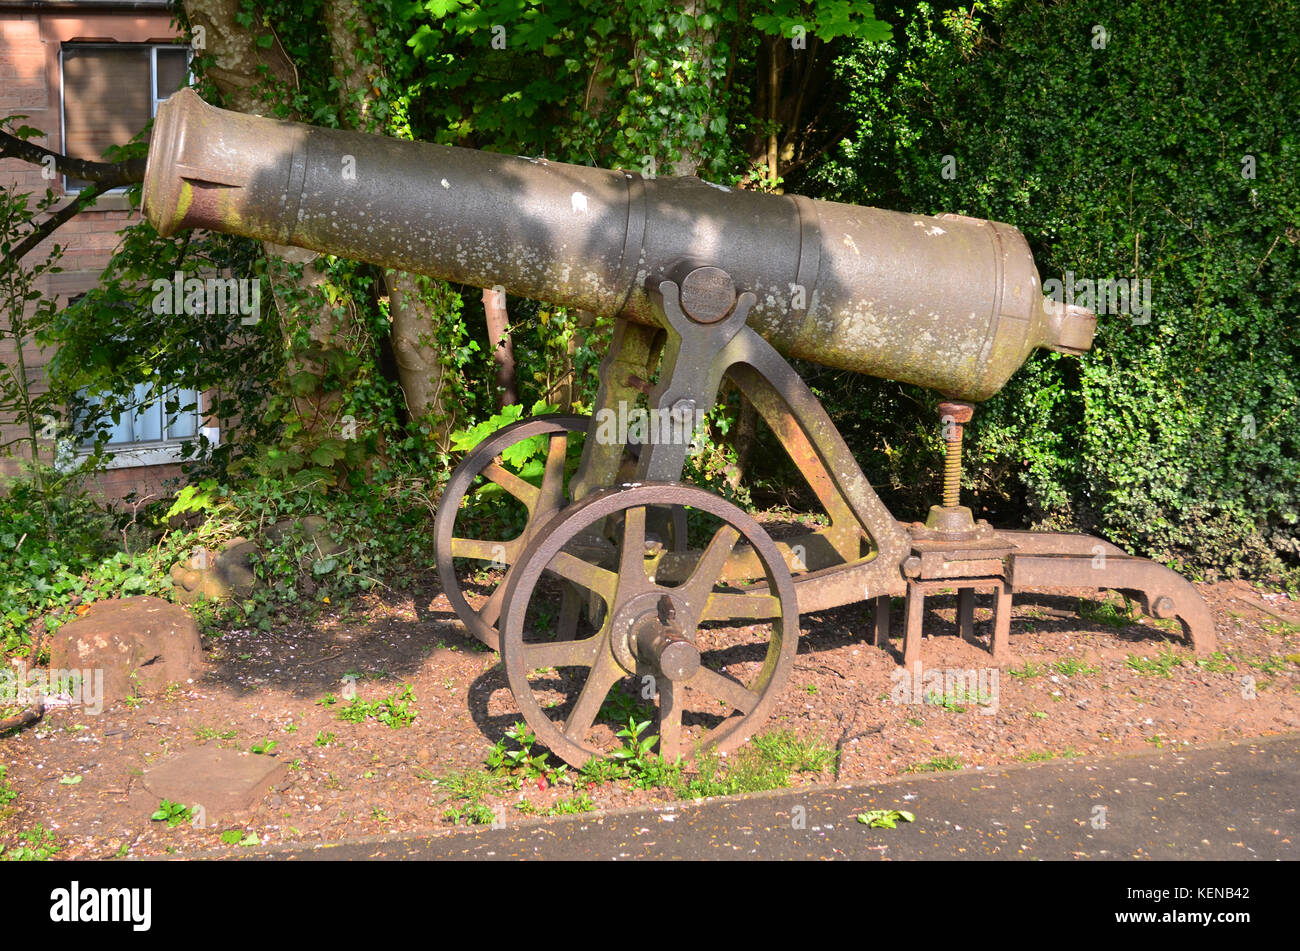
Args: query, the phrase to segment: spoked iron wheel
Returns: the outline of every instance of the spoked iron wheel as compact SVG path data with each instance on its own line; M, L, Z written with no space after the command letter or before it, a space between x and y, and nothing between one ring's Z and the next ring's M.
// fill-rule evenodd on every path
M589 757L608 755L621 745L613 733L627 721L627 688L657 704L660 755L670 761L710 748L725 752L738 748L768 717L793 666L799 632L797 603L791 575L773 541L754 519L725 500L696 487L672 483L649 483L598 491L565 509L534 536L507 579L501 628L501 649L511 689L523 715L541 741L568 763L580 767ZM647 538L647 521L667 507L681 507L690 517L693 543L688 551L666 553ZM596 629L584 618L571 638L554 630L566 585L592 592L605 604ZM737 588L746 579L757 583Z
M504 427L475 447L455 469L439 503L434 525L436 563L441 585L455 613L475 637L494 649L498 649L498 626L507 569L517 561L527 543L550 518L567 504L565 470L570 440L587 432L590 417L558 414L530 418ZM525 440L542 436L548 441L540 479L527 480L502 461L502 454ZM510 538L481 537L494 531L475 525L475 513L463 504L467 498L491 509L491 524L515 523L519 529ZM576 616L577 604L565 605L570 615ZM476 515L484 522L482 509Z

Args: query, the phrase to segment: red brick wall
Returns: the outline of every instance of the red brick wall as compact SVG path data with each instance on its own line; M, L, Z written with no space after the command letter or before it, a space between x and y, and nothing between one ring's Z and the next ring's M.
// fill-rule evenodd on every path
M0 11L0 116L18 113L28 116L22 123L45 131L45 138L33 140L54 151L61 151L59 51L62 43L77 40L111 40L123 42L167 42L176 35L165 7L157 13L139 11L86 15L50 10L28 13ZM139 217L130 208L124 196L107 195L100 198L95 208L79 215L61 227L52 238L34 251L28 260L39 260L54 242L65 248L60 264L64 273L49 276L37 286L45 294L55 294L61 304L94 286L119 240L117 232ZM159 493L162 481L181 477L176 465L114 469L98 478L97 485L106 495L121 496L131 491ZM0 187L40 197L48 186L62 194L62 178L44 179L41 167L12 159L0 160ZM37 392L44 388L44 368L50 355L34 351L30 344L24 348L30 377ZM11 340L0 340L0 361L13 366L16 350ZM0 419L0 443L17 433L12 420ZM16 461L0 457L0 475L11 475L19 470Z

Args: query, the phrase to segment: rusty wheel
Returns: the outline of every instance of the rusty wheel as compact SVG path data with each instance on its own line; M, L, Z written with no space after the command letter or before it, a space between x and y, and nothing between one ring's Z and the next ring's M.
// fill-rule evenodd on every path
M632 695L657 701L660 754L667 759L690 758L700 749L735 750L766 720L792 668L797 647L798 609L792 578L775 544L754 519L728 502L699 488L673 483L650 483L600 490L565 509L531 539L506 581L500 645L511 689L522 713L541 741L568 763L580 767L589 757L606 755L621 745L613 733L627 721ZM679 505L688 515L697 545L684 552L667 552L647 536L647 513ZM597 629L585 618L571 637L554 630L563 613L562 592L569 585L590 592L604 603ZM738 572L759 575L742 588Z
M474 636L495 650L498 646L498 627L506 570L515 562L529 540L547 520L568 503L565 485L570 440L588 430L589 417L557 414L525 419L498 430L473 449L455 469L440 500L434 525L436 563L441 585L454 611ZM502 455L530 438L546 441L544 462L517 472L503 461ZM503 523L518 532L505 539L479 537L497 532ZM485 510L491 511L491 528L479 528ZM477 518L467 502L481 503ZM473 596L478 606L471 606L469 596Z

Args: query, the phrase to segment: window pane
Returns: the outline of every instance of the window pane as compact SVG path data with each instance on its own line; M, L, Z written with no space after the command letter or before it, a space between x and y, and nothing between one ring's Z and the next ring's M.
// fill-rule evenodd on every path
M156 72L157 83L156 98L160 101L170 96L184 84L188 68L188 55L185 47L174 49L157 49Z
M160 401L151 398L151 388L146 384L138 384L135 389L137 404L134 420L134 438L136 442L157 441L162 439L162 410Z
M179 412L168 419L166 430L168 439L179 439L192 438L196 435L197 413L197 391L190 389L173 391L167 402L169 405L174 398ZM184 410L188 406L194 406L194 409ZM167 412L165 403L163 412Z
M150 52L148 47L135 46L111 47L68 47L63 48L63 76L65 152L73 157L99 161L108 146L125 144L145 126L151 116L150 80ZM69 178L68 188L85 188L86 182Z

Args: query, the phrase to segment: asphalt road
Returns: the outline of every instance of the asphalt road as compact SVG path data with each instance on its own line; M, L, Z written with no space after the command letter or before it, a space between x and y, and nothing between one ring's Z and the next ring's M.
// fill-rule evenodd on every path
M806 788L744 797L543 820L520 820L501 828L397 839L376 839L294 849L242 850L230 857L298 860L399 859L551 860L704 859L817 860L828 859L1179 859L1223 860L1300 858L1300 735L1287 735L1203 748L911 777L880 784ZM896 809L913 813L915 820L892 829L871 828L856 819L861 812Z

